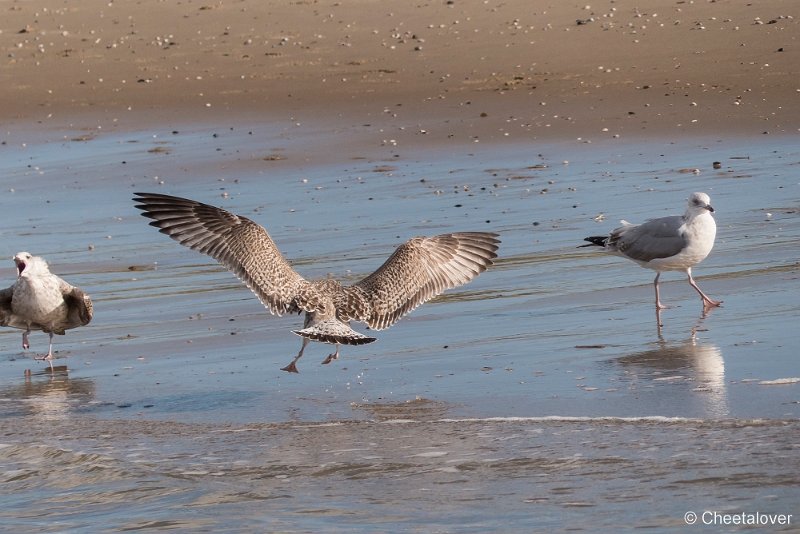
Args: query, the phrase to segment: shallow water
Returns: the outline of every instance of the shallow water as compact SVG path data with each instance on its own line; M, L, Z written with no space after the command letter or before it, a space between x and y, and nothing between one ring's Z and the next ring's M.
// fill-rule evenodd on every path
M57 370L53 376L20 349L20 331L0 330L0 468L4 501L0 511L7 528L48 531L162 528L298 531L351 530L473 531L572 528L680 527L687 509L798 514L800 373L796 356L800 194L796 173L800 157L794 138L690 139L676 143L568 142L534 145L500 143L408 151L384 146L351 154L322 133L300 133L285 127L241 124L222 129L199 125L129 133L8 131L0 150L5 257L26 249L47 258L53 270L92 294L97 315L91 325L56 338ZM497 265L470 284L421 307L366 346L344 348L340 360L321 367L330 346L310 344L295 376L279 371L299 349L300 316L271 317L237 280L210 260L160 235L133 209L132 192L144 190L176 194L214 203L263 223L302 275L356 280L378 267L397 245L413 235L488 229L502 234ZM725 304L704 318L697 296L678 272L663 276L663 328L656 327L650 270L578 245L585 236L606 233L622 218L632 221L681 212L689 192L709 191L719 228L715 250L693 271L701 288ZM46 348L46 335L32 335L34 351ZM15 273L9 260L5 277L9 286Z
M142 421L115 421L73 417L62 426L36 421L5 435L6 446L0 450L5 505L0 513L6 528L57 531L103 526L111 530L135 530L155 527L235 531L504 531L572 528L591 531L601 527L643 528L681 526L684 511L706 509L732 512L741 509L775 514L796 511L797 475L786 468L796 464L797 422L761 421L710 422L681 419L574 419L548 418L481 420L426 419L427 411L437 415L444 407L420 400L391 410L403 420L233 425ZM31 435L49 435L47 443L25 443Z

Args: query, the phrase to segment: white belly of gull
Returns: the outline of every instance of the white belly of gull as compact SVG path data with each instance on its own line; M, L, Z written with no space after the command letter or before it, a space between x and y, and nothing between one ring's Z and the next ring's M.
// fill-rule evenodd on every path
M45 328L59 322L66 316L67 308L56 278L48 277L40 277L33 279L22 277L15 283L12 304L12 311L17 315L24 318L28 324L38 324Z

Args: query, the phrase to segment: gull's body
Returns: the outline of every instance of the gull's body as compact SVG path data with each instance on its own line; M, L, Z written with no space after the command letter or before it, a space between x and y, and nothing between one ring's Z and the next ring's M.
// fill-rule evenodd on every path
M387 328L421 304L448 289L467 283L491 265L499 243L496 234L481 232L445 234L433 237L416 237L401 245L379 269L359 282L346 286L332 279L307 280L297 273L283 256L265 229L253 221L220 208L183 198L151 193L136 193L134 200L144 216L155 220L151 224L183 245L210 256L230 270L247 285L272 314L305 313L304 328L294 332L304 338L299 354L283 370L297 373L296 364L310 340L334 344L337 350L322 363L338 358L340 344L356 345L374 342L375 338L364 336L348 326L351 320L362 322L377 330Z
M44 259L21 251L14 258L18 273L17 281L10 287L0 291L0 325L23 329L23 349L29 349L29 335L32 330L40 330L49 334L50 340L48 354L36 358L48 361L52 370L53 350L53 334L65 335L65 330L88 324L92 320L93 310L91 299L79 288L73 286L49 271L48 266Z
M713 300L703 293L692 277L691 268L707 257L713 248L716 232L716 225L712 214L714 210L706 193L693 193L689 199L686 212L681 216L671 216L654 219L638 225L622 221L622 226L613 230L609 235L588 237L584 239L594 245L603 247L608 252L631 259L643 267L658 271L654 281L656 300L656 308L660 310L665 308L660 299L659 286L659 277L663 271L681 271L687 274L689 283L699 294L703 302L704 310L719 306L721 302Z

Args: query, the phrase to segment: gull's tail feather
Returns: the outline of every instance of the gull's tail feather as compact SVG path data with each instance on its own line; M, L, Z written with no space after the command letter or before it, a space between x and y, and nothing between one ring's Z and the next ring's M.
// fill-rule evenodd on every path
M578 248L593 246L605 247L610 236L606 235L604 236L592 236L584 238L584 241L588 241L590 244L580 245L579 244Z
M293 332L302 337L321 342L334 344L355 345L367 344L376 341L376 338L366 336L350 328L347 324L335 319L329 319L318 322L307 327Z

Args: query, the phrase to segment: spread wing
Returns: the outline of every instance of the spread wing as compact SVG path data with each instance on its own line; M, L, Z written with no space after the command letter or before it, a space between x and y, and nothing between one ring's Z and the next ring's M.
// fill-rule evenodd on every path
M13 292L13 286L0 291L0 326L9 326L9 322L12 314L11 303Z
M183 245L210 256L218 261L243 281L273 314L281 315L289 311L297 311L297 300L298 288L307 283L291 266L278 249L265 229L247 218L233 214L223 209L180 197L150 193L136 193L134 200L144 216L155 220L149 224ZM309 312L308 304L304 303L299 306Z
M60 288L65 302L67 306L67 316L64 327L67 329L85 325L89 323L93 316L93 305L90 297L82 290L69 284L63 280L60 280Z
M686 246L686 239L682 229L684 221L682 216L669 216L648 221L640 225L625 225L612 231L608 243L623 255L632 259L643 262L648 262L654 259L671 257L681 252Z
M416 237L401 245L379 269L350 288L358 291L366 299L366 304L350 314L352 318L366 323L372 328L380 330L390 326L418 306L446 290L468 283L492 264L500 241L494 233L473 232L445 234L432 237Z

